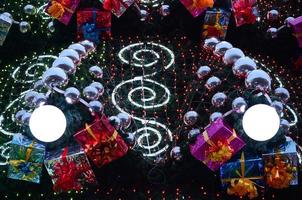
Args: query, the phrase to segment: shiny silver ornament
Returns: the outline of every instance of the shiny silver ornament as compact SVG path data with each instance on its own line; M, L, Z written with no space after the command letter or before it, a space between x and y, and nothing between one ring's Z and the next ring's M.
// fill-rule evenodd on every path
M126 113L122 113L124 112L120 113L116 116L119 118L121 122L121 128L127 129L131 124L132 119L130 115Z
M198 120L198 116L199 116L197 112L193 111L188 111L184 116L184 123L189 126L190 126L194 125L197 121Z
M210 118L210 121L211 123L215 121L219 118L222 118L223 116L221 112L215 112L211 114L209 120Z
M104 92L104 88L102 84L98 82L94 82L90 84L90 86L95 87L98 91L99 96L102 96Z
M197 71L197 73L196 73L199 79L202 79L206 76L211 72L211 68L207 66L201 66Z
M36 13L36 8L32 5L29 4L27 5L23 8L24 13L30 15L35 15Z
M47 102L47 96L46 98L45 94L41 93L38 93L34 98L33 102L35 106L35 107L39 107L45 105Z
M13 19L13 18L12 14L8 12L5 12L1 14L0 15L3 15L11 19L12 21Z
M161 6L160 10L160 14L165 17L169 15L170 13L170 6L165 4Z
M220 92L219 92L215 94L214 94L211 100L211 102L213 106L219 108L217 107L222 107L224 105L227 98L227 97L224 93Z
M274 107L278 114L281 115L283 112L283 104L279 101L273 101L271 104L272 107Z
M273 10L268 11L267 15L267 19L271 21L275 21L278 20L279 16L279 12L278 11L273 9Z
M19 24L19 29L21 33L28 33L26 32L30 31L31 27L29 23L25 21L21 21Z
M71 44L68 48L68 49L72 49L76 51L80 56L80 58L83 58L87 56L86 48L81 44L79 43L74 43L76 44Z
M210 77L206 82L205 87L209 90L214 90L217 86L221 85L221 81L218 77L214 76Z
M83 40L85 41L78 42L85 47L87 53L91 53L91 52L95 51L95 47L94 43L88 40Z
M83 93L85 98L89 100L94 100L98 99L99 95L98 96L98 91L95 87L89 86L88 86L84 88Z
M68 79L67 75L63 69L55 67L51 67L44 72L42 76L42 80L46 86L47 85L50 88L60 86L62 86L68 83Z
M78 64L80 61L80 57L78 53L76 53L78 52L72 49L66 49L62 51L59 55L59 57L68 57L76 64Z
M22 123L22 116L28 111L24 110L19 110L21 111L18 111L15 115L16 122L21 123Z
M270 27L267 31L267 36L270 38L277 38L278 36L278 29L273 27L271 29Z
M26 112L22 115L21 119L21 123L24 124L28 125L29 124L30 116L31 118L31 113L27 112Z
M196 138L200 133L201 135L200 129L196 128L197 129L193 129L189 131L188 135L188 139L190 142L194 142L196 139Z
M281 87L277 88L274 90L274 95L278 97L280 100L281 101L284 103L285 103L289 100L290 96L290 95L289 91L285 88Z
M34 99L36 95L37 97L38 93L39 92L34 91L30 91L26 93L24 97L24 99L27 105L32 106L34 106Z
M140 10L140 14L141 16L140 21L146 21L149 15L148 11L144 10Z
M95 100L90 102L89 103L89 108L90 112L97 113L103 113L104 109L104 108L101 102Z
M66 89L64 93L65 101L69 104L74 104L78 102L80 98L80 92L77 88L73 87L70 87Z
M239 97L235 98L232 102L232 107L233 111L237 113L241 113L241 114L245 112L247 108L248 105L247 104L245 100L243 99L245 98Z
M54 23L53 21L50 21L47 26L47 27L49 31L49 32L54 33L55 32L55 28Z
M76 71L76 67L73 61L68 57L59 57L53 62L52 67L57 67L62 69L68 74L74 74Z
M207 49L214 50L216 45L220 42L217 38L213 37L210 38L206 39L205 39L203 47Z
M181 151L180 147L178 146L174 146L176 147L173 147L170 153L171 160L172 159L176 161L181 161L183 157Z
M33 87L34 90L39 91L43 89L44 88L44 84L42 80L37 80L39 81L36 81Z
M94 76L96 78L102 78L103 76L103 70L98 66L93 66L89 68L89 70L90 74Z
M233 66L232 70L233 70L234 75L241 78L246 78L248 73L252 71L257 69L256 63L250 58L248 57L242 57L237 60Z
M250 72L245 80L245 84L248 89L252 89L257 90L263 92L267 92L271 90L271 79L269 75L265 72L262 70L254 70Z
M288 133L290 129L290 123L285 119L281 119L280 123L280 127L286 132Z
M230 66L234 65L235 62L239 59L245 56L243 52L241 52L243 51L237 48L231 48L226 51L224 55L223 60L226 65L232 65Z
M230 49L233 48L232 44L228 43L230 42L223 41L221 42L219 42L215 47L214 53L219 56L224 56L225 52Z
M296 19L293 17L287 17L284 22L284 24L286 27L290 27L291 26L290 23L291 22Z
M110 119L109 120L112 125L112 127L113 125L115 129L118 130L121 128L121 120L116 116L112 116L108 118Z

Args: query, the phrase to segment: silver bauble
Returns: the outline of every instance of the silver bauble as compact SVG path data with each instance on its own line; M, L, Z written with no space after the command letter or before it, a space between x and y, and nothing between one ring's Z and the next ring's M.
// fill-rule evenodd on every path
M88 86L84 88L83 93L84 97L89 100L94 100L98 99L99 95L98 96L98 91L95 87L89 86Z
M202 79L206 76L211 72L211 68L207 66L201 66L197 71L197 73L196 73L199 79Z
M173 147L170 153L171 160L172 159L176 161L181 161L183 157L181 151L180 147L178 146L174 146L176 147Z
M35 15L36 13L36 8L32 5L29 4L27 5L23 8L24 13L30 15Z
M237 113L241 113L241 114L245 112L248 105L247 104L245 100L243 99L245 98L239 97L235 98L232 102L232 107L233 111Z
M216 45L220 42L217 38L213 37L210 38L206 39L205 39L203 47L207 49L214 50Z
M26 93L24 97L24 99L27 105L32 106L36 105L34 103L34 99L38 94L38 92L34 91L30 91Z
M213 76L209 78L206 82L205 87L209 90L213 90L218 86L221 84L221 80L217 77L215 76Z
M124 112L120 113L116 116L120 119L121 123L121 128L125 128L124 129L128 128L131 124L132 119L130 115L126 113L122 113Z
M76 51L80 56L82 58L86 57L87 55L86 49L83 45L79 43L74 43L76 44L71 44L68 48L68 49L72 49Z
M95 46L94 43L88 40L84 40L80 42L79 43L85 47L87 53L90 53L94 51L95 50Z
M233 48L232 44L228 43L230 42L223 41L221 42L219 42L215 47L214 53L219 56L224 56L225 52L230 49Z
M63 69L55 67L51 67L44 72L42 76L42 80L46 86L47 85L50 88L64 85L68 83L68 79L67 75Z
M189 126L191 126L195 124L197 122L198 118L198 113L194 111L188 111L184 116L184 123Z
M211 102L213 106L218 108L219 107L223 106L224 105L227 98L227 97L224 93L220 92L219 92L215 94L214 94L211 100Z
M77 51L76 51L72 49L66 49L62 51L59 55L59 57L68 57L76 64L78 64L80 61L80 57Z
M22 110L18 111L15 115L15 118L18 123L22 123L22 118L23 114L24 114L28 111L24 110Z
M76 67L73 61L68 57L59 57L53 62L52 67L57 67L62 69L68 74L74 74L76 71Z
M267 92L271 90L271 79L270 77L265 71L261 70L254 70L250 72L245 80L245 84L247 88L252 89L263 92Z
M89 103L89 108L90 112L97 113L103 113L104 109L104 108L101 102L95 100L90 102Z
M241 52L243 51L237 48L231 48L226 51L224 55L223 60L226 65L232 65L230 66L234 65L235 62L239 59L245 56L243 52Z
M109 117L109 120L112 125L113 125L116 130L119 130L121 127L121 120L116 116L113 116Z
M211 123L215 121L219 118L222 118L223 116L221 112L215 112L211 114L209 118Z
M35 107L39 107L45 105L47 103L47 99L46 95L42 93L38 93L35 97L33 102L35 106Z
M271 104L272 107L274 107L278 114L281 115L283 112L283 104L279 101L273 101Z
M90 74L94 76L96 78L102 78L103 76L103 70L98 66L93 66L89 68L89 70Z
M30 31L31 27L29 23L25 21L21 21L19 24L19 29L21 33L28 33L26 32Z
M252 71L257 69L256 63L250 58L248 57L242 57L237 60L233 66L232 70L233 70L234 75L241 78L246 78L247 74Z
M95 87L98 91L99 96L102 96L104 92L104 88L102 84L98 82L94 82L90 84L90 86Z
M284 103L285 103L289 100L290 96L290 95L289 91L285 88L281 87L277 88L274 90L274 95L278 97L280 100L281 101Z
M66 89L64 93L64 95L65 99L68 104L74 104L78 102L80 98L80 92L77 88L73 87L70 87Z

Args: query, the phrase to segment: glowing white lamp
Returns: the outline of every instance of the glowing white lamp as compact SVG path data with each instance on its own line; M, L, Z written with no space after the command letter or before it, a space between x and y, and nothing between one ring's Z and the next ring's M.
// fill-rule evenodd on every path
M64 113L58 108L54 106L50 105L45 105L35 109L31 116L29 123L29 126L32 133L35 138L43 142L53 142L57 140L64 134L66 127L66 119Z
M258 104L249 108L245 113L243 117L243 128L245 132L248 136L254 140L259 141L265 141L271 139L278 132L280 124L280 119L278 114L274 108L270 106L263 104Z

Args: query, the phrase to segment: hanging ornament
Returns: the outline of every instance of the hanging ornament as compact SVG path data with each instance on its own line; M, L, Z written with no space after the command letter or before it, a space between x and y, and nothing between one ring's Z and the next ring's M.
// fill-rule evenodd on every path
M98 91L95 87L91 86L88 86L84 88L83 93L84 97L89 100L94 100L98 99L99 95L98 97Z
M290 27L290 25L291 27L290 22L296 19L293 17L287 17L284 22L284 24L286 27Z
M60 86L64 85L68 83L68 78L65 72L60 68L55 67L51 67L44 72L42 76L42 80L46 86L47 85L50 88L58 86Z
M140 21L144 21L142 22L146 21L149 15L148 11L144 10L140 10L140 14L141 16Z
M31 28L29 23L25 21L21 21L19 24L19 29L21 33L26 33L31 30L29 29Z
M79 43L82 44L85 48L87 53L90 53L94 51L95 49L94 43L88 40L84 40Z
M78 53L76 53L78 52L72 49L66 49L62 51L59 55L59 57L68 57L76 64L78 64L80 61L80 57Z
M170 157L174 160L177 161L181 161L183 157L182 158L181 150L179 146L174 146L176 147L173 147L170 153Z
M30 106L34 106L34 99L36 95L37 97L38 93L39 92L34 91L30 91L26 93L24 97L24 99L27 105Z
M198 118L198 113L194 111L188 111L184 116L184 123L189 126L191 126L195 124L197 122Z
M223 117L223 116L221 112L215 112L211 114L209 120L210 118L210 121L211 123L215 121L219 118Z
M23 8L24 13L30 15L35 15L36 13L36 8L32 5L29 4L27 5Z
M278 11L273 9L273 10L268 11L267 15L267 19L270 21L274 21L278 20L279 16L279 12Z
M252 70L254 71L250 72L245 80L245 84L248 89L252 89L257 90L263 92L267 92L271 90L271 79L269 75L265 72L262 70Z
M60 68L66 72L64 73L70 74L74 74L76 71L76 67L73 61L73 60L68 57L59 57L53 62L52 67L56 67Z
M49 32L54 33L55 32L55 28L54 23L53 21L50 21L47 26L47 27L49 31Z
M237 48L231 48L226 51L224 55L223 60L226 65L231 65L231 66L239 59L245 56L243 52L241 52L243 51Z
M220 42L217 38L213 37L210 38L205 40L203 47L207 49L214 50L216 45Z
M44 84L42 80L37 80L39 81L36 81L33 87L34 90L39 91L43 89L44 88Z
M18 123L22 123L22 116L28 111L24 110L22 110L18 111L15 115L15 118L17 122Z
M13 20L12 14L8 12L5 12L1 14L4 15Z
M47 99L46 95L42 93L38 93L34 98L33 102L36 108L44 105L47 103Z
M207 66L202 66L198 69L197 73L196 73L199 79L202 79L206 76L211 72L211 68Z
M195 128L197 129L193 129L189 131L188 136L188 140L191 142L195 142L197 136L201 133L200 130L201 129Z
M273 27L271 29L270 27L267 31L267 35L269 38L273 38L273 39L278 37L278 29Z
M120 119L121 123L121 127L125 129L127 129L131 124L132 119L130 115L126 113L122 113L124 112L120 113L116 116Z
M215 47L214 53L219 56L224 56L225 52L230 49L233 48L232 44L228 43L230 42L223 41L221 42L219 42Z
M242 57L237 60L233 66L232 70L233 70L234 75L241 78L246 78L247 74L252 71L257 69L256 63L250 58L248 57Z
M112 126L114 126L115 129L118 130L121 128L121 120L116 116L111 116L110 118L109 116L109 120Z
M89 68L89 70L90 74L94 76L96 78L102 78L103 76L103 70L98 66L93 66Z
M66 89L64 93L64 95L65 99L68 104L74 104L78 102L80 98L80 92L77 88L73 87L70 87Z
M289 132L290 128L290 123L285 119L281 119L280 122L280 126L287 134Z
M68 48L68 49L72 49L74 50L79 54L80 58L83 58L87 56L87 53L85 47L79 43L74 43L76 44L71 44Z
M104 88L102 84L98 82L94 82L90 84L90 86L95 87L98 91L98 95L101 96L102 96L104 92Z
M244 113L248 105L247 104L245 100L243 99L245 98L240 97L238 97L234 99L232 103L232 108L234 112L239 113Z
M169 5L165 5L165 4L161 6L160 10L160 14L165 17L169 15L170 13L170 6Z
M276 95L280 100L281 101L284 103L285 103L289 100L290 96L290 95L289 91L285 88L281 87L277 88L274 90L275 97Z
M222 107L224 105L227 98L227 97L224 93L220 92L219 92L215 94L214 94L211 100L212 105L217 108Z
M22 115L21 119L21 123L27 125L29 124L29 121L31 117L31 113L27 112L26 112Z
M103 113L104 109L104 108L101 102L95 100L90 102L89 103L89 108L90 112L95 113Z
M218 86L221 84L221 80L217 77L213 76L209 78L206 82L205 87L209 90L213 90Z
M271 106L275 108L278 114L281 116L283 112L283 104L279 101L273 101L271 104Z

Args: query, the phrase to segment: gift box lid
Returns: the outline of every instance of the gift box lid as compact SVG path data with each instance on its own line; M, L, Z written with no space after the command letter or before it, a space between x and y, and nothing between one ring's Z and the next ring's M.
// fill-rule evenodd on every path
M302 16L298 17L293 20L291 20L290 19L289 24L294 27L299 25L302 26Z
M290 137L286 137L286 139L285 143L281 144L278 148L273 149L269 152L263 154L263 155L279 153L281 154L286 153L297 153L297 149L296 144Z
M13 145L20 145L28 148L28 147L32 146L32 148L36 149L40 149L44 151L45 151L45 146L35 141L31 140L23 135L19 133L14 135L12 140L11 143Z
M58 150L55 150L46 152L46 156L45 161L46 162L49 160L54 160L61 159L62 154L64 151L66 147L64 148L62 148ZM80 146L76 144L77 145L72 145L71 147L71 145L67 147L68 149L66 157L67 155L67 157L72 155L72 156L80 154L83 154L84 152L84 151Z

